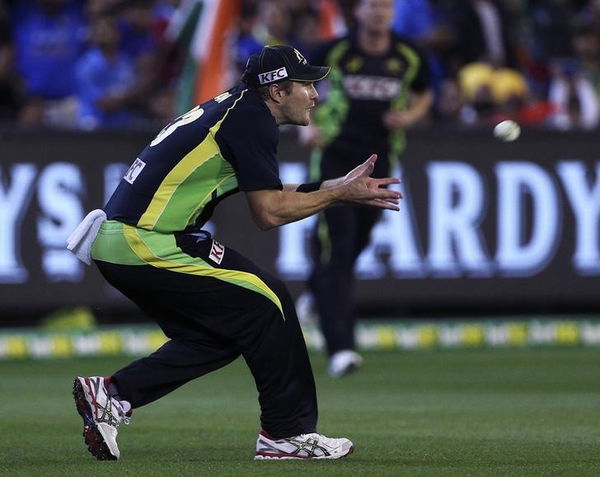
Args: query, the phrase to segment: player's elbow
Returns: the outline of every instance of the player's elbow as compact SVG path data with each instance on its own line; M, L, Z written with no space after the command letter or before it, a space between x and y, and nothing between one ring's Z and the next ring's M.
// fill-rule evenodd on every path
M282 206L283 199L281 191L271 190L257 191L249 192L248 195L250 209L253 220L261 230L266 231L287 223L284 217L286 208Z
M254 221L261 231L267 231L277 227L283 225L284 222L280 220L278 216L265 210L261 211L261 212L253 214Z
M261 231L267 231L272 229L276 227L276 226L274 223L266 221L256 221L256 222L258 226Z

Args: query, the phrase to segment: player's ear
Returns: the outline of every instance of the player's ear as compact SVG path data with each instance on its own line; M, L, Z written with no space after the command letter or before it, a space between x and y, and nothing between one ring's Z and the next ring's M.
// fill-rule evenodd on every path
M281 89L279 84L275 83L268 86L268 91L270 99L275 102L278 103L280 102L285 92Z

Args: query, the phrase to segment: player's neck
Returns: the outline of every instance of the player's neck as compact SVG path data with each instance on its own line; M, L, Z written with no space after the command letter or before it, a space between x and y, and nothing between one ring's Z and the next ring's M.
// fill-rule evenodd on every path
M358 33L358 40L360 48L367 54L376 55L380 55L386 53L389 49L391 41L391 35L389 31L376 31L365 28L359 28Z

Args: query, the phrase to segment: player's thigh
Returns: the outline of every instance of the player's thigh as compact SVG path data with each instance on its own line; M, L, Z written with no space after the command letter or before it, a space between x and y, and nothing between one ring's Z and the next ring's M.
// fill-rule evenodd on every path
M220 318L219 323L229 323L227 329L236 334L249 326L258 326L272 319L284 319L294 313L292 299L283 281L272 275L232 248L224 246L208 235L199 240L190 235L180 235L176 241L184 254L199 259L202 263L211 267L205 274L214 279L209 283L204 283L203 287L209 289L210 303L204 305L214 315Z
M134 265L120 265L97 260L96 263L108 282L129 298L160 325L170 338L198 340L210 335L226 340L236 340L246 326L258 327L264 320L279 318L289 312L291 298L282 282L259 268L249 260L233 250L222 246L207 235L204 240L199 237L181 235L177 239L177 245L168 250L164 248L151 255L146 264Z

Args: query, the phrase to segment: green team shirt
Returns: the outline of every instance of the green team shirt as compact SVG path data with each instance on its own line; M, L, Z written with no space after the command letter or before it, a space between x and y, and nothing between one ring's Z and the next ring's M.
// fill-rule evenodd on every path
M219 280L259 293L274 303L283 314L281 302L276 293L255 273L242 269L223 267L220 261L229 251L212 239L206 256L190 255L179 245L178 237L199 230L210 217L216 205L226 197L238 191L282 189L276 158L279 134L276 122L263 100L255 93L240 85L195 108L168 124L140 154L134 161L105 207L108 220L103 223L93 244L92 253L93 260L128 266L149 266L170 272Z
M316 122L323 132L326 145L337 153L357 157L362 160L373 152L377 152L380 158L395 157L405 148L404 131L389 131L382 122L383 115L390 109L403 109L407 107L410 91L421 92L430 87L430 73L426 61L417 48L403 37L393 34L390 48L384 54L376 56L366 54L359 48L355 31L346 36L332 41L318 50L310 60L315 64L323 64L331 67L324 103L319 106L316 115Z
M197 230L209 219L216 205L224 198L238 191L245 191L282 188L276 159L279 137L276 121L261 98L255 93L240 85L193 109L168 124L141 153L135 160L121 181L104 209L109 220L115 220L142 229L164 233Z

